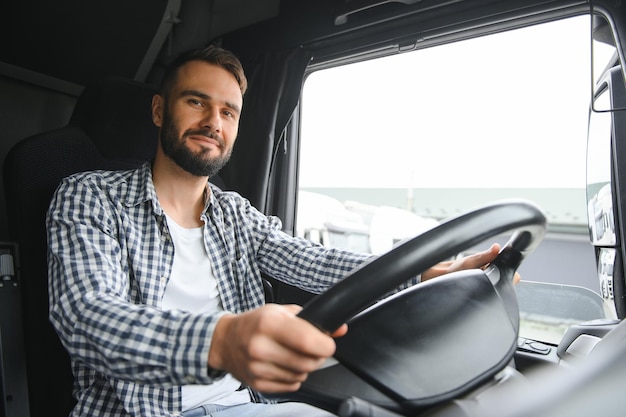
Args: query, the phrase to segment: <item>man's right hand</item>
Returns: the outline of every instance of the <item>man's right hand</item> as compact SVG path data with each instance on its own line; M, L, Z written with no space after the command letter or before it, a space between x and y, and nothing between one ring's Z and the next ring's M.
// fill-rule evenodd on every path
M307 321L296 316L302 307L295 305L268 304L252 311L236 315L225 315L217 322L209 354L208 363L211 368L227 371L240 381L261 392L284 392L297 391L310 372L319 368L327 358L333 355L336 347L332 336L337 337L346 333L347 325L342 326L331 336L324 333Z

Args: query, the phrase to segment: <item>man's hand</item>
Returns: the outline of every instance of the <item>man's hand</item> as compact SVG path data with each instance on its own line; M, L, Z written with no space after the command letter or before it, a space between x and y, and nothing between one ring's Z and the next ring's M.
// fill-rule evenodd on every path
M326 359L334 354L335 348L333 337L339 337L346 333L347 325L342 326L332 336L324 333L307 321L296 316L302 307L294 305L269 304L239 315L226 315L219 320L215 329L208 359L210 367L227 371L240 381L259 391L266 392L287 392L297 390L310 373L320 367Z
M500 245L494 242L489 249L471 255L463 258L452 261L448 261L442 262L434 266L422 274L422 281L434 278L441 275L456 271L477 268L483 268L493 261L497 256L500 250ZM521 277L516 271L514 278L514 283L516 284L520 281Z

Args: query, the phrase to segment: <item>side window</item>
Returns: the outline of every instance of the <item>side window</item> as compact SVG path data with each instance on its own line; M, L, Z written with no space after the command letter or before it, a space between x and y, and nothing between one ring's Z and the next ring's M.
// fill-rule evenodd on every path
M520 197L535 201L548 215L550 240L539 246L543 252L533 253L520 269L523 281L520 292L535 284L570 285L598 295L600 291L593 250L588 235L585 166L588 119L591 88L590 19L588 15L561 20L459 42L316 71L309 74L303 89L297 234L327 245L383 254L399 241L416 235L443 220L495 200ZM558 341L570 322L581 321L581 317L565 317L551 336L540 330L530 336L549 342ZM530 305L528 315L534 317L542 310ZM560 316L577 315L568 311Z

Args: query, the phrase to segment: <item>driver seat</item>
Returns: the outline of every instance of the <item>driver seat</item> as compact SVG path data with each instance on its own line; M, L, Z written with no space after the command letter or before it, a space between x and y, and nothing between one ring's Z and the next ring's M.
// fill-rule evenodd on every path
M126 169L133 168L152 158L156 149L158 131L151 118L151 101L157 87L122 78L108 78L86 87L77 102L69 123L63 127L26 138L17 143L8 153L3 163L3 182L6 194L9 238L18 244L20 259L19 277L20 276L23 331L30 417L66 417L74 405L72 394L73 379L69 358L48 319L48 307L45 215L52 195L62 178L76 172L95 169Z

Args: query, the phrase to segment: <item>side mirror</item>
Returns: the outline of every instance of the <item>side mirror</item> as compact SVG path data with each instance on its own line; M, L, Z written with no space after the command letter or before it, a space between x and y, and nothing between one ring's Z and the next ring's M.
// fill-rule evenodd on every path
M617 52L615 38L610 24L602 15L591 13L591 58L592 108L594 111L599 112L615 110L609 101L599 102L595 99L600 95L597 89L600 84L598 82L609 69L619 64L619 56Z

